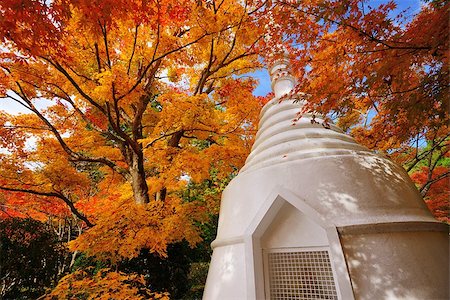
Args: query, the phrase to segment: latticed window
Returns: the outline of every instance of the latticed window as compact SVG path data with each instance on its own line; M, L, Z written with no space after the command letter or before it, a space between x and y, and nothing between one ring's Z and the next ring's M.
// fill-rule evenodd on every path
M266 279L268 276L268 282L266 282L266 289L272 300L285 299L338 299L335 282L328 252L327 250L311 251L307 251L300 249L289 249L288 251L279 249L268 250L265 257L266 267Z

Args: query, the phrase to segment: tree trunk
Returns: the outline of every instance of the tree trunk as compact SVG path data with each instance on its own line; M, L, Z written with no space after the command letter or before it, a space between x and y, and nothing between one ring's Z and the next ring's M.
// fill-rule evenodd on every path
M168 142L168 146L173 147L179 148L179 143L182 137L184 132L183 130L178 130L180 131L175 132L169 140ZM165 187L163 187L160 191L156 193L156 200L159 201L164 201L166 197L167 193L167 188Z
M149 203L148 187L146 182L146 178L144 168L144 160L142 151L138 155L132 151L130 165L129 169L131 178L131 182L133 193L134 198L136 203L140 204Z

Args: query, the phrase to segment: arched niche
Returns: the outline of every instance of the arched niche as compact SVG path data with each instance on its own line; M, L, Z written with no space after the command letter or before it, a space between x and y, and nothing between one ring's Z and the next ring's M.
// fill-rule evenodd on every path
M248 299L354 299L350 281L336 228L333 224L326 224L318 213L298 197L288 191L278 192L275 197L269 197L259 211L247 231L247 251L246 255L248 259L247 272L251 278Z

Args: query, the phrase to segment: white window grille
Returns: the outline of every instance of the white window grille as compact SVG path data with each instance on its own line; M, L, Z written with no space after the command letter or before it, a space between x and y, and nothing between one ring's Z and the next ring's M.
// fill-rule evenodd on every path
M271 249L265 253L265 264L266 283L266 295L270 295L270 299L275 300L281 300L288 299L292 300L309 299L338 299L335 281L333 275L333 271L327 250L284 249Z

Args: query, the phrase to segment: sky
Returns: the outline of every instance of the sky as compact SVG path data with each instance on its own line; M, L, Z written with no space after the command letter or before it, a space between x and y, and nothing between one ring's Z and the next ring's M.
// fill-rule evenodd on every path
M257 78L260 82L254 92L255 96L265 96L271 91L271 87L269 75L267 69L262 69L247 75ZM402 11L407 10L406 17L410 18L419 12L422 5L423 5L423 1L417 0L397 0L397 9L392 12L392 16L396 15ZM29 113L24 107L17 103L9 99L0 99L0 110L3 110L11 114L25 113ZM389 0L369 0L365 2L372 7L377 7L381 4L387 3ZM38 101L37 106L41 108L45 108L52 103L49 101L41 100L43 101Z

